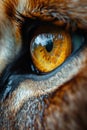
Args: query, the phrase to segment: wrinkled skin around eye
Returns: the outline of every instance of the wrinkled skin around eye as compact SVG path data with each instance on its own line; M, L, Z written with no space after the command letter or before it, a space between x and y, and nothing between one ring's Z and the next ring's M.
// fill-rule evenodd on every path
M76 56L75 62L76 61L78 60L78 63L76 62L75 66L73 66L74 74L70 78L66 73L66 77L68 77L67 81L58 86L58 84L57 85L54 90L52 87L54 83L52 77L51 80L47 80L49 83L49 87L51 86L50 92L45 86L47 86L47 82L43 83L45 81L36 83L41 85L45 88L44 89L39 86L35 85L36 81L35 83L31 80L27 80L23 83L20 83L18 87L4 100L0 103L0 130L33 130L31 129L40 130L58 130L56 129L63 130L86 130L87 128L87 73L87 47L84 48L82 52L78 59ZM5 0L4 2L7 2L7 6L3 5L3 0L2 2L1 0L0 7L0 20L0 50L1 48L0 55L0 72L2 75L2 70L4 70L6 66L6 64L10 64L10 61L15 59L16 54L20 52L19 51L21 46L21 38L20 33L17 28L16 23L12 17L15 13L15 8L20 12L24 14L24 15L28 15L28 8L33 14L38 16L40 14L42 19L45 14L44 19L50 19L47 14L53 15L51 16L55 17L59 17L61 16L63 20L65 17L70 18L79 22L78 26L86 28L87 22L87 13L86 9L87 7L86 0L77 0L79 1L71 0L72 1L66 0L57 0L53 1L43 0L39 1L31 0L27 1L27 2L23 0L13 0L15 1L9 0ZM79 66L80 68L78 72L74 67L79 68L77 67ZM58 83L58 79L57 75L55 78L57 83ZM62 82L64 77L62 79L60 74L61 83ZM69 69L70 73L72 73L71 69L70 71ZM41 10L41 14L40 13Z
M49 95L48 94L36 97L33 97L28 100L20 107L20 104L18 104L18 100L21 101L20 98L21 92L20 90L20 95L17 96L17 100L16 97L16 95L18 90L15 91L13 95L9 95L11 96L5 101L1 104L0 111L0 120L1 130L9 128L10 129L15 130L15 128L20 130L23 129L28 130L30 127L30 129L43 130L41 129L50 130L57 130L55 129L63 130L68 129L72 130L73 129L78 130L76 129L82 130L87 128L87 117L86 119L87 111L87 88L87 84L86 79L87 81L87 75L85 72L87 71L86 66L85 66L78 75L77 75L71 80L65 84L60 87L61 88L57 90L53 93ZM28 94L23 91L22 96L25 94L27 95ZM87 63L86 61L85 64ZM15 98L15 103L14 101Z

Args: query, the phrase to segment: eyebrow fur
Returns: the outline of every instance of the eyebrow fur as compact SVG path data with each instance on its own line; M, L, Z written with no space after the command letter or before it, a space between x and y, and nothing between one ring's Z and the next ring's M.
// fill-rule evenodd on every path
M9 18L9 19L14 20L14 17L17 21L18 19L22 20L19 14L22 14L22 16L31 17L39 17L41 19L46 19L44 20L49 19L47 20L56 18L57 20L65 22L65 23L68 22L74 21L74 22L78 23L78 26L84 26L82 27L87 28L87 4L86 0L80 0L76 1L72 0L71 1L65 0L60 0L62 1L56 0L49 0L51 1L47 0L46 1L40 0L36 0L38 1L34 0L33 1L31 0L26 0L23 2L20 1L22 0L17 0L11 1L13 0L9 0L4 2L5 8L6 13Z

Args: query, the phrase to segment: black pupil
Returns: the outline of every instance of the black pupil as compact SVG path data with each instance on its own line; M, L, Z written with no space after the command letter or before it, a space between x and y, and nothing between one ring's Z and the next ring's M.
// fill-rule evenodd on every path
M53 41L51 40L49 40L46 45L46 50L49 52L51 52L53 47Z

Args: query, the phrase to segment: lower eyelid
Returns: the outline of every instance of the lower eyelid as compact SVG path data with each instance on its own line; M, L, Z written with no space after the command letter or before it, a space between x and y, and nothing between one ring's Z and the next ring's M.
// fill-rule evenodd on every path
M26 85L28 89L32 88L32 91L36 91L35 92L40 94L45 93L51 92L58 88L61 85L70 80L74 76L81 71L81 69L85 66L86 56L85 56L87 52L87 47L86 47L81 51L80 50L79 54L72 58L67 64L63 65L57 73L53 76L47 79L39 81L37 81L29 79L26 80L20 84L20 87ZM39 93L40 89L42 92L43 93ZM26 90L26 87L25 88Z
M69 80L80 71L81 68L84 67L85 64L84 63L86 60L86 56L84 56L84 54L87 55L84 53L87 53L87 47L85 47L79 54L73 57L72 56L72 60L71 58L69 62L64 65L64 63L61 67L60 69L59 67L59 71L57 70L58 72L53 76L47 79L39 81L29 80L29 82L28 87L31 81L34 87L38 88L39 85L41 90L41 88L44 89L44 88L47 89L47 93L48 91L49 93L52 88L52 92L55 88L57 88L65 82ZM28 83L28 80L27 81Z
M37 97L41 95L48 95L48 93L51 93L57 89L66 82L68 81L80 72L85 65L85 64L87 60L86 56L87 54L87 47L84 48L84 49L79 52L76 56L72 58L73 59L69 61L68 64L64 65L63 68L59 69L61 70L59 71L53 76L45 80L40 81L30 80L32 79L27 79L19 84L19 86L14 90L16 91L13 91L9 98L10 98L10 103L13 102L11 103L15 105L11 105L15 107L13 108L10 104L10 106L9 110L10 109L12 112L14 108L15 114L16 114L16 113L27 100L32 97Z

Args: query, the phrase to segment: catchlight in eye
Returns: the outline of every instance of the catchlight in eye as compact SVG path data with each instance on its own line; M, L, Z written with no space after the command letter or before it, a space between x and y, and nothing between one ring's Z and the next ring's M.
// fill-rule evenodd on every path
M66 59L68 57L69 57L72 52L72 41L71 37L69 33L64 31L58 31L60 32L50 33L43 33L38 35L32 40L30 48L31 52L31 56L34 64L37 69L41 72L49 72L60 66Z

